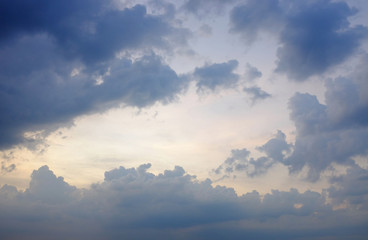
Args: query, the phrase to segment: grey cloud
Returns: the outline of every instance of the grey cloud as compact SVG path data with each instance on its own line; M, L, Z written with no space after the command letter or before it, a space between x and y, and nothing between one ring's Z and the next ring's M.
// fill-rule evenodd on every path
M368 170L362 168L357 165L353 165L347 169L347 173L343 175L333 177L329 180L333 185L328 189L329 197L335 201L335 203L340 204L346 202L350 203L348 204L358 205L360 209L368 209Z
M30 1L25 4L21 1L2 1L0 8L2 19L0 27L2 33L2 38L6 43L13 39L26 34L32 34L46 33L54 39L61 52L68 57L77 58L89 63L94 63L114 57L117 51L124 49L133 49L138 47L151 46L165 47L169 43L164 39L176 31L181 31L174 28L166 21L165 16L155 16L147 14L145 6L139 5L121 10L114 8L113 1L93 0L94 1L78 0L71 3L57 2L50 2L42 0L38 0Z
M1 164L1 171L4 172L9 173L15 170L16 169L16 165L15 164L11 164L7 165L5 161L2 161Z
M296 133L296 138L294 143L287 143L285 136L282 132L278 132L275 137L262 146L256 148L267 155L256 160L251 157L251 153L247 151L247 154L240 157L235 156L234 154L215 170L216 174L234 175L242 172L252 177L261 174L266 173L268 169L276 163L280 163L289 167L290 173L297 173L305 169L307 173L306 180L311 181L318 181L322 172L333 169L333 165L336 164L351 168L355 165L354 156L368 156L368 122L367 118L368 100L367 94L364 90L368 87L367 81L362 80L368 76L365 68L358 67L354 73L346 77L340 77L326 81L325 104L320 103L316 97L307 93L297 93L289 100L290 118L295 123ZM367 59L362 59L361 64L365 64Z
M202 91L209 90L214 91L218 88L228 88L235 87L239 80L239 75L233 72L237 68L238 64L238 60L230 60L230 61L223 63L208 64L202 67L196 68L193 74L197 81L197 91Z
M213 171L218 175L222 174L227 177L231 176L235 176L239 173L244 173L250 177L255 177L267 173L268 169L272 167L275 163L280 163L284 164L285 159L288 154L292 151L293 145L287 143L285 134L282 131L278 130L274 137L261 146L257 147L257 150L265 154L266 155L255 159L251 156L251 152L246 149L235 149L231 150L231 156L224 161L225 162Z
M0 209L2 213L0 220L0 238L35 239L63 239L67 238L112 239L120 238L159 239L165 238L178 239L213 239L212 234L216 229L247 234L259 235L261 233L252 231L248 226L267 232L277 226L282 229L288 226L290 222L294 222L294 238L305 236L304 226L308 226L309 231L314 231L316 239L325 236L333 237L339 235L332 231L346 225L347 234L352 240L356 236L363 237L367 234L364 230L355 231L353 236L349 231L353 226L343 219L354 209L333 211L331 205L327 204L324 196L316 192L308 191L301 193L294 188L287 192L275 190L262 196L256 190L240 196L236 195L233 189L219 186L213 187L210 180L199 181L193 176L187 174L180 166L172 170L167 170L162 174L155 175L147 171L151 164L145 164L136 169L120 167L105 173L105 180L101 183L92 184L90 189L78 189L66 183L62 177L57 177L46 165L33 172L29 189L23 192L7 184L0 188ZM279 231L276 236L262 235L262 239L288 239L288 231ZM354 216L348 220L353 220L356 226L363 226L367 222ZM324 228L324 234L318 231ZM242 155L247 152L238 152Z
M177 94L183 91L186 86L186 81L178 76L171 68L163 63L159 57L153 54L145 56L134 61L126 59L114 59L99 65L86 65L79 61L72 61L59 56L57 48L46 35L39 35L32 37L24 37L6 48L0 49L0 65L0 111L4 114L0 116L1 128L0 148L6 148L19 143L26 143L23 134L27 131L45 130L49 129L53 130L62 125L68 124L78 115L101 111L124 104L130 106L142 107L149 106L156 102L168 103L176 99ZM102 81L100 85L96 84L96 80L99 76ZM37 141L40 139L36 138L28 141ZM33 60L37 56L37 61Z
M248 63L247 63L246 67L246 71L245 76L248 81L254 81L256 79L261 77L262 75L262 74L257 68L253 66Z
M231 23L231 32L241 33L244 37L247 42L250 43L256 39L259 32L264 30L269 31L279 29L280 22L284 21L283 20L283 11L280 5L279 1L257 0L250 0L245 3L237 6L232 9L230 17Z
M321 172L331 166L331 163L336 163L351 166L353 163L352 157L359 155L366 155L368 151L367 109L368 103L365 92L357 89L366 89L367 83L360 80L361 75L367 74L358 70L354 74L348 78L340 77L326 82L326 94L325 92L326 105L320 104L316 97L308 94L302 94L298 93L290 99L291 118L295 123L297 134L294 151L286 161L292 171L300 171L305 165L309 167L308 179L314 181L318 179Z
M278 49L277 54L278 58L276 72L287 74L290 79L298 81L303 81L314 75L323 73L331 67L341 63L354 53L358 48L362 39L367 36L367 28L364 26L351 26L348 18L356 14L357 10L349 7L347 3L343 2L333 2L329 0L307 1L258 1L252 0L245 4L234 7L231 13L231 22L232 26L231 31L242 34L248 42L254 41L260 31L272 32L277 35L281 32L278 37L281 45Z
M2 20L0 24L0 100L0 149L9 148L20 143L32 148L41 143L44 137L61 126L70 126L76 116L97 112L121 105L143 108L158 102L168 103L176 99L178 94L186 89L186 81L178 75L151 51L156 48L167 49L185 43L187 30L171 25L171 15L152 15L147 13L145 6L137 5L131 8L119 9L110 1L95 0L91 1L79 0L68 3L52 1L35 0L25 3L18 1L1 1L0 6L0 15ZM139 49L146 53L145 48L151 52L140 58L133 60L115 57L119 52L125 50L134 51ZM24 137L25 132L39 132L33 136ZM180 38L182 41L171 41L172 38Z
M282 45L278 50L277 55L279 59L276 71L285 73L291 78L298 81L304 80L310 76L323 73L331 66L339 64L353 54L360 44L360 40L367 35L367 29L362 26L349 27L348 18L356 13L356 10L351 9L346 3L340 2L318 1L310 4L302 4L297 13L289 16L285 27L281 34L280 40Z
M327 128L327 122L326 105L320 104L316 96L307 93L303 94L297 92L289 101L289 107L291 111L290 117L294 122L299 135L306 135L320 132Z
M249 95L250 95L250 97L252 104L255 104L257 101L267 99L265 98L270 98L272 95L266 92L260 88L256 86L252 86L254 87L247 87L243 88L243 91Z
M286 154L290 153L292 149L292 145L288 144L286 141L286 136L282 131L278 130L274 137L275 138L270 139L268 142L261 146L256 149L260 151L260 152L264 152L267 156L278 162L282 162L285 157Z
M186 12L193 14L198 17L203 17L207 15L212 13L219 14L223 13L226 6L235 2L237 1L235 0L186 0L182 7Z

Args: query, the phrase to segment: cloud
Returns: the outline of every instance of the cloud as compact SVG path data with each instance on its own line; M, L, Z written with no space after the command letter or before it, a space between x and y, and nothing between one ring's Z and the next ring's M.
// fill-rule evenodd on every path
M16 169L16 165L14 164L6 165L6 163L7 162L3 161L1 163L1 172L4 172L9 173L15 170Z
M322 172L334 163L350 166L354 163L352 159L355 156L368 154L367 149L368 131L367 110L368 102L366 93L359 89L366 89L367 83L361 80L363 76L367 76L365 70L358 70L349 77L339 77L333 80L326 81L325 105L320 103L315 96L298 93L290 99L289 107L292 110L290 115L296 126L297 134L294 151L287 161L290 166L291 171L300 171L305 165L310 168L308 176L309 180L317 180Z
M0 63L4 63L0 68L0 93L1 127L0 148L6 148L16 144L27 142L24 135L27 131L52 130L69 123L78 115L104 111L112 107L116 107L122 104L129 106L142 107L149 106L157 102L167 103L175 100L177 95L185 89L186 81L177 76L171 68L163 63L160 57L153 54L144 56L133 61L128 59L114 59L99 66L86 65L78 61L67 60L59 55L56 47L50 42L48 37L44 35L39 35L32 37L25 37L15 42L13 46L1 49ZM97 83L96 78L102 82ZM37 55L37 61L33 60Z
M63 239L67 238L112 239L121 238L160 239L164 238L181 239L212 239L212 232L222 229L234 236L248 234L263 237L259 239L289 239L290 226L293 230L293 237L305 237L305 229L315 232L311 239L317 239L323 236L335 237L342 233L334 231L343 225L349 239L366 236L367 232L359 228L367 222L355 216L346 221L346 216L352 209L333 211L332 207L320 193L309 191L300 194L295 188L287 192L275 190L262 196L256 190L240 196L236 195L233 189L219 186L213 187L210 180L198 181L194 176L188 175L180 166L157 175L147 172L151 164L146 164L136 168L127 169L123 167L106 172L104 182L92 184L89 189L79 189L66 183L62 177L57 177L46 165L34 171L31 177L30 187L23 192L7 184L0 188L0 207L2 214L0 218L0 238L35 239ZM279 231L271 237L264 233L276 228L284 229L288 226L288 231ZM219 239L221 235L213 239Z
M207 15L212 13L219 14L223 13L225 7L230 4L231 4L237 1L235 0L214 0L210 1L206 0L186 0L182 7L186 12L193 14L198 17L203 17Z
M338 204L344 203L348 203L354 205L358 205L360 209L367 209L368 197L368 170L362 168L357 165L353 165L347 169L347 173L343 175L331 177L330 181L332 185L328 190L329 195L331 199L332 199Z
M145 6L141 5L137 5L131 8L127 8L120 10L115 7L112 1L94 0L92 1L80 0L69 3L48 2L43 0L31 1L25 4L20 1L2 1L0 14L3 20L0 26L2 34L2 40L5 45L21 35L32 35L41 33L45 33L51 37L64 55L70 58L77 58L88 63L96 63L114 57L117 52L124 49L134 49L140 47L165 47L171 44L164 39L181 30L172 27L166 20L166 16L156 16L147 14Z
M107 1L87 1L81 0L71 3L45 2L41 0L25 4L17 1L1 1L1 19L0 30L2 34L0 40L0 136L0 149L9 148L17 144L23 144L32 148L41 142L47 134L61 126L70 125L76 116L97 112L121 105L143 108L157 102L168 103L176 99L178 94L185 90L186 81L180 77L156 55L152 51L140 58L132 59L115 57L120 51L150 48L168 49L173 44L168 44L170 37L184 36L185 29L172 28L169 17L162 15L148 15L144 6L140 5L120 10Z
M244 38L248 43L252 43L257 37L260 31L272 31L280 28L279 26L283 19L283 10L280 5L279 1L255 0L250 0L233 8L230 15L230 19L231 27L230 32L241 33Z
M267 99L265 98L270 98L272 95L266 92L260 88L256 86L252 86L254 87L247 87L243 88L243 91L249 95L250 95L250 97L252 104L255 104L257 101Z
M319 0L310 2L296 1L249 1L245 4L234 7L231 13L231 32L239 33L243 35L249 44L253 42L261 31L270 32L274 34L279 38L280 46L277 51L277 65L276 72L284 73L291 79L297 81L303 81L314 75L325 73L331 67L343 62L357 50L362 39L367 36L367 28L360 25L351 27L348 18L356 14L357 10L349 7L347 3L343 2L332 2L329 0Z
M318 1L309 4L302 4L296 14L288 16L287 22L280 38L282 46L278 50L277 55L279 59L276 71L285 73L293 80L301 81L313 75L324 73L329 68L343 62L346 59L353 54L360 44L360 40L367 35L367 29L362 26L349 26L348 18L358 12L354 9L351 9L347 4L342 2Z
M363 81L368 75L366 69L360 67L366 63L367 59L363 58L354 73L345 77L339 77L326 81L325 104L320 103L316 96L306 93L297 93L289 99L290 118L294 123L296 131L295 143L287 143L285 134L280 131L265 144L257 149L265 154L265 156L254 159L249 151L245 149L241 150L233 150L230 157L215 170L216 174L234 175L242 172L251 177L266 173L268 169L276 163L281 163L289 168L290 173L298 173L305 169L307 173L306 180L316 182L324 171L334 169L335 164L351 168L355 165L354 157L368 155L368 98L366 90L368 86L367 81ZM234 154L239 151L243 154Z
M248 62L246 65L246 69L245 76L247 80L251 82L258 78L262 77L262 73L255 67L251 65Z
M238 60L230 60L230 61L222 63L208 64L200 68L196 68L193 74L194 77L197 81L197 91L203 91L207 90L214 91L219 88L230 88L235 87L239 80L239 75L233 72L237 68L238 64Z
M286 135L282 131L278 130L274 137L268 141L263 145L258 147L257 150L265 154L266 155L255 159L251 156L251 152L246 149L235 149L231 150L231 156L224 161L218 168L213 171L217 174L223 174L225 177L236 176L236 174L244 172L248 177L254 177L262 175L267 173L268 169L272 167L276 163L284 163L285 156L290 153L293 147L292 145L286 142Z

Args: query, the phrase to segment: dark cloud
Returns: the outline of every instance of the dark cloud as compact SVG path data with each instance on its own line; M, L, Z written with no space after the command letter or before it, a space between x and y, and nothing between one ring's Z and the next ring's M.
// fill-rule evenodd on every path
M347 169L347 173L339 176L335 176L330 179L332 186L328 189L329 197L334 200L334 202L338 204L347 203L354 205L358 205L360 209L367 209L368 205L368 170L364 169L357 165L353 165Z
M246 235L258 236L262 239L289 239L305 237L306 230L314 232L309 239L319 239L323 237L333 238L343 233L350 239L366 236L367 232L359 228L365 224L367 220L351 215L347 221L346 216L352 212L355 208L334 211L324 196L316 192L308 191L301 193L294 189L287 192L275 190L262 196L256 190L240 196L236 195L233 189L219 186L213 187L210 180L198 181L194 176L188 175L180 166L157 175L147 172L151 164L146 164L136 168L127 169L123 167L105 173L105 180L101 183L94 184L88 189L78 189L66 183L62 177L57 177L46 165L33 172L29 188L22 192L11 186L5 185L0 188L0 209L2 213L0 220L0 237L6 239L75 239L115 239L119 238L160 239L220 239L222 235L213 238L213 233L220 229L237 239ZM335 232L343 226L345 231ZM271 229L288 229L275 232ZM288 235L292 228L293 236ZM264 232L275 233L269 235Z
M81 59L85 62L92 63L98 62L113 57L119 50L126 49L133 49L139 47L143 47L162 46L169 45L165 38L176 31L166 20L165 16L155 16L147 14L145 6L139 5L121 10L117 10L112 1L94 0L93 1L81 0L74 1L70 3L58 2L50 2L43 0L38 0L28 1L26 4L21 1L6 1L1 2L0 9L2 18L0 29L3 42L8 42L13 39L26 34L47 33L55 42L63 54L69 57Z
M158 102L167 103L174 100L186 85L185 80L178 77L172 69L163 63L161 59L152 52L140 58L133 60L115 57L120 51L127 50L160 48L165 49L170 48L169 39L181 36L185 42L185 30L172 27L170 17L165 15L148 15L144 6L140 5L120 10L115 7L112 2L95 0L91 1L78 0L71 3L51 2L40 0L25 3L18 1L1 1L0 10L1 21L0 26L1 35L0 40L0 149L8 148L20 143L33 148L50 132L60 127L72 124L73 118L79 115L102 111L121 104L125 106L146 107ZM24 132L39 131L31 137L25 137Z
M367 28L363 26L351 26L348 18L356 14L357 10L349 7L347 3L343 2L333 2L329 0L307 1L253 1L253 0L233 8L231 15L232 32L241 33L249 43L254 41L260 31L276 32L277 34L281 31L279 39L281 45L278 49L277 54L278 58L276 72L285 73L293 80L302 81L313 75L319 74L323 73L331 67L343 62L356 51L360 44L360 40L367 35Z
M352 55L359 45L361 39L366 36L367 32L366 28L362 26L357 26L353 27L349 26L348 18L356 13L356 9L351 9L347 4L342 2L317 1L310 4L303 4L297 9L295 14L288 16L286 25L281 34L280 40L282 45L278 50L277 55L279 59L276 71L285 73L292 79L300 81L304 80L310 76L323 73L330 67L340 63Z
M264 30L269 31L273 31L280 28L279 26L283 19L283 10L281 9L279 1L257 0L250 0L245 3L237 6L232 9L230 17L231 23L231 32L241 33L246 41L249 43L253 42L257 37L259 32Z
M235 0L186 0L182 7L186 12L193 14L198 17L202 17L212 13L219 14L223 13L226 6L235 2L237 1Z
M310 168L308 176L309 180L317 180L322 172L331 166L331 162L346 165L353 165L353 156L368 154L368 123L367 118L368 114L367 109L368 104L367 95L364 91L367 87L367 81L361 81L362 77L367 75L366 71L358 68L356 72L348 78L344 78L340 77L326 82L325 105L320 103L315 96L298 93L290 99L291 118L295 123L297 134L294 151L287 161L292 171L300 171L305 165Z
M74 117L83 114L100 111L123 104L131 106L142 107L149 106L158 101L166 103L175 99L177 94L181 92L185 86L185 81L178 77L171 68L163 64L160 58L155 55L148 55L134 61L126 59L115 59L99 67L91 67L78 61L68 61L58 55L57 51L46 36L42 35L34 37L27 37L20 40L12 46L1 50L0 62L4 63L0 68L0 97L1 101L0 108L2 113L0 130L1 134L0 143L1 148L9 147L15 144L24 142L24 131L53 130L59 126L72 121ZM97 85L96 78L101 80ZM37 61L34 61L34 56L37 56Z
M223 63L208 64L202 67L195 69L193 75L197 80L197 91L203 91L207 90L214 91L218 88L228 88L235 87L239 80L239 75L233 72L237 68L238 64L238 60L230 60L230 61Z
M260 88L256 86L252 86L254 87L247 87L243 88L243 91L248 95L250 95L250 97L252 104L255 104L257 101L267 99L265 98L270 98L272 95L266 92Z

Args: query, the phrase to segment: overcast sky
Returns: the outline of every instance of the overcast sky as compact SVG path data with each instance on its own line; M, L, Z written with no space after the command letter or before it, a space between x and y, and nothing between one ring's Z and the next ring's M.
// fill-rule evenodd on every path
M93 0L58 1L40 0L0 0L0 239L320 239L368 239L368 3L364 0L333 1L329 0L179 0L175 1Z

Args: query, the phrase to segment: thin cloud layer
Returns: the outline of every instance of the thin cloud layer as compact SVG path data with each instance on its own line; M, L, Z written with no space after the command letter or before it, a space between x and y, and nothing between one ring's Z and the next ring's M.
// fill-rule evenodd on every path
M289 239L301 237L309 237L314 240L323 237L336 237L340 234L338 230L342 225L349 239L358 239L367 232L363 227L366 222L361 220L367 213L348 220L357 225L347 222L343 215L355 212L353 208L334 211L324 196L316 192L307 191L302 194L293 188L288 192L274 191L263 196L254 191L238 197L233 189L224 187L212 187L210 179L200 182L193 176L187 174L180 166L172 170L167 170L162 174L157 175L147 172L151 164L146 164L135 168L127 169L123 167L105 173L105 180L101 183L92 184L90 189L79 189L69 185L62 177L56 177L48 167L44 166L32 173L29 188L22 192L11 186L5 184L0 190L0 208L3 213L0 218L0 238L29 239L29 235L36 239L58 239L73 238L108 239L125 238L158 239L166 238L177 239L203 239L203 233L206 239L221 239L223 235L211 236L219 230L230 233L231 239L240 239L240 235L254 236L260 239L274 239L271 233L275 232L274 227L288 230L278 230L277 239ZM307 234L303 224L315 221L315 225L308 225L315 230L313 236ZM326 224L326 219L335 219L339 220ZM291 222L298 223L292 226L287 226ZM289 234L292 227L293 235Z
M347 3L343 2L332 2L328 0L306 2L302 1L248 1L247 3L234 7L231 14L231 32L241 33L248 42L252 42L256 39L260 32L270 32L278 37L280 45L277 51L277 63L276 72L284 73L291 79L297 81L303 81L307 79L311 76L324 73L331 67L341 63L353 54L358 48L362 39L367 36L368 31L366 27L360 25L351 27L348 18L356 14L357 10L349 7Z

